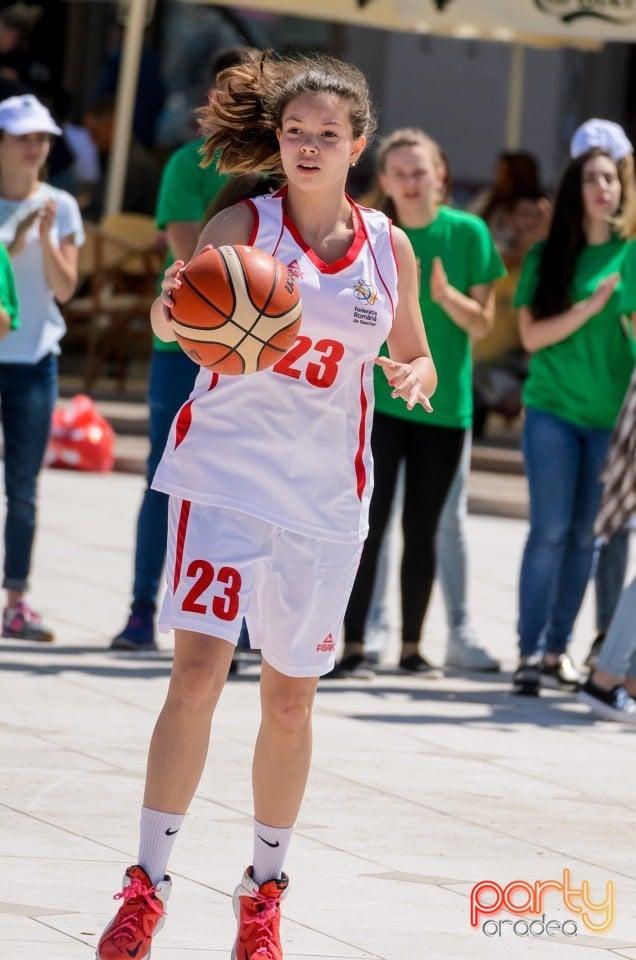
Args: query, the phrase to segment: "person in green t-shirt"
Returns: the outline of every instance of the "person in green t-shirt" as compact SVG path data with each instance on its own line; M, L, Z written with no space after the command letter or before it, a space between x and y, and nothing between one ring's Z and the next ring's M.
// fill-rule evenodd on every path
M154 618L158 591L165 559L168 518L168 497L150 487L158 463L163 453L173 419L191 392L199 367L192 362L175 342L166 343L153 336L153 342L148 393L150 451L148 456L146 485L137 521L132 605L125 627L112 639L111 648L140 651L156 649ZM205 139L201 137L178 148L169 158L162 174L156 216L158 226L167 232L168 248L165 269L177 259L187 261L192 257L208 208L229 178L219 173L214 165L202 167L200 149ZM244 61L252 48L246 47L227 48L216 57L213 66L214 80L222 70Z
M19 328L18 309L18 298L12 266L10 257L4 244L0 243L0 340L5 338L12 330Z
M377 155L381 196L379 206L400 225L412 243L420 268L420 305L439 375L433 413L396 408L391 387L376 370L375 407L372 437L375 483L370 509L370 529L345 617L345 652L333 675L368 676L372 672L363 654L364 629L372 594L378 557L394 495L400 463L405 463L405 488L402 521L404 544L401 571L402 636L400 668L412 674L433 676L431 663L419 653L420 635L435 576L435 538L440 515L459 463L472 419L472 379L471 340L485 334L492 325L494 306L493 282L505 272L484 221L439 203L444 172L439 146L420 130L406 129L395 131L381 143Z
M516 295L522 343L531 356L523 397L525 408L523 448L530 498L530 529L522 560L519 591L519 632L520 660L513 682L516 693L537 694L541 683L575 690L581 681L567 654L567 645L589 580L594 548L593 526L601 495L600 476L611 433L634 367L629 338L633 338L636 306L636 243L625 238L634 236L636 221L634 167L631 153L619 156L604 148L592 147L570 161L562 177L555 202L553 219L547 239L527 253Z

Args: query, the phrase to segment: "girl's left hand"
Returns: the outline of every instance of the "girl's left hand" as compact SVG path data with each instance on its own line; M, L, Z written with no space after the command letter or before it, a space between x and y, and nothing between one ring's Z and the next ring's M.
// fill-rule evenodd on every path
M429 413L433 410L428 397L422 392L420 379L411 365L397 362L386 357L377 357L375 363L382 367L390 386L394 388L391 396L395 399L400 398L406 401L407 409L411 410L419 402Z
M0 340L4 339L11 331L11 318L8 312L0 305Z
M432 262L430 278L430 295L434 303L440 304L446 294L449 285L448 278L443 266L441 258L435 257Z
M56 208L56 203L53 201L48 201L40 208L39 215L39 232L40 238L48 236L55 220Z

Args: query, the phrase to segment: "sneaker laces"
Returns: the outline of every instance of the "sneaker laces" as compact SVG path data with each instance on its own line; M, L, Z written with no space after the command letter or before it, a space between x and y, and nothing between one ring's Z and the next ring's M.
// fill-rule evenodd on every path
M273 942L271 925L275 919L280 906L281 898L277 897L273 898L266 896L257 891L246 900L246 910L243 918L246 925L250 925L254 931L253 942L257 949L252 953L253 958L260 952L265 960L271 955L270 948L277 945ZM248 900L254 900L254 905L250 904Z
M118 893L114 895L113 900L123 899L124 903L121 909L125 909L134 906L128 902L134 899L139 899L141 908L145 906L160 916L164 913L163 906L156 896L156 888L145 884L134 876L127 885ZM149 917L143 910L139 913L131 913L122 917L113 934L113 939L127 942L138 936L139 921L145 935L151 935L152 931L148 926Z

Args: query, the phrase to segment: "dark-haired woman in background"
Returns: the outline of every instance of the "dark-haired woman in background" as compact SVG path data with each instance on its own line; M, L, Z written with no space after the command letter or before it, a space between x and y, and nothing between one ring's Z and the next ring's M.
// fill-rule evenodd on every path
M636 308L636 247L625 238L633 235L636 215L633 157L615 159L604 149L592 148L570 162L564 173L557 194L551 228L547 240L531 250L525 261L515 301L520 310L520 329L523 345L532 355L523 397L526 409L523 446L530 497L530 530L521 567L519 613L520 663L513 680L516 693L537 694L541 682L576 689L580 679L565 650L584 595L591 568L594 542L593 526L601 495L600 475L612 429L628 385L633 363L628 339L633 336L633 312Z

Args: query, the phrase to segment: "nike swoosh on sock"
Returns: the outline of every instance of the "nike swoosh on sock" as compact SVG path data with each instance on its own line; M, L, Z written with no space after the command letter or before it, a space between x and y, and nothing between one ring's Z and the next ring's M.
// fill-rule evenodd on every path
M259 835L258 835L260 840L269 846L269 847L276 848L280 846L280 842L279 841L273 842L268 841Z

